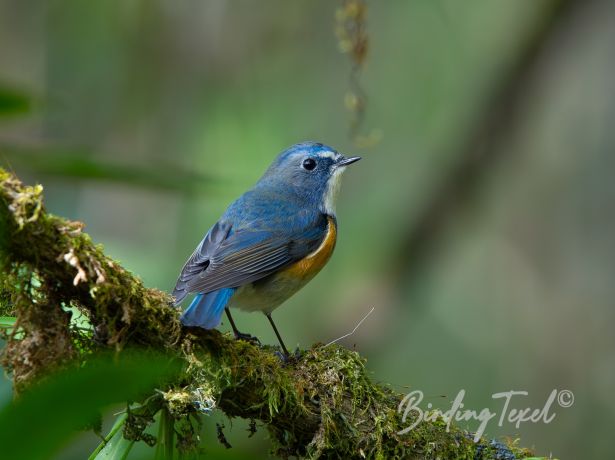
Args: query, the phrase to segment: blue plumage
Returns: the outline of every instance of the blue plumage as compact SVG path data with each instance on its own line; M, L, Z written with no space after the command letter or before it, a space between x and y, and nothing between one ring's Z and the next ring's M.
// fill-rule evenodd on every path
M271 317L271 312L310 279L326 263L335 243L336 230L330 227L336 225L334 202L341 174L347 165L357 161L359 157L347 158L329 147L319 143L310 142L294 145L278 156L255 186L230 205L218 222L209 230L182 269L173 293L178 304L190 293L198 293L181 318L184 325L211 329L219 324L222 311L226 311L236 336L241 335L236 329L229 312L230 307L264 311L272 324L279 340L283 344ZM328 252L322 264L312 263L297 268L296 264L313 256L325 245Z
M181 317L182 324L186 326L192 326L210 329L217 327L220 322L221 314L236 290L232 288L225 288L205 294L197 294L189 306L184 312Z

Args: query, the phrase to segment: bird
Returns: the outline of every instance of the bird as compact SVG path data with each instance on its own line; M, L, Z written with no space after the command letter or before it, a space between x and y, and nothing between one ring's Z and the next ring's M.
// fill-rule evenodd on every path
M291 146L279 154L255 185L230 205L221 217L207 232L182 268L173 291L174 305L178 305L190 294L197 294L179 319L184 326L214 329L220 324L223 310L227 316L236 339L254 340L252 336L239 332L231 314L230 308L263 312L269 320L286 358L289 353L272 318L272 312L279 306L308 283L327 263L335 248L338 232L335 204L343 171L362 157L347 157L330 147L318 142L303 142Z

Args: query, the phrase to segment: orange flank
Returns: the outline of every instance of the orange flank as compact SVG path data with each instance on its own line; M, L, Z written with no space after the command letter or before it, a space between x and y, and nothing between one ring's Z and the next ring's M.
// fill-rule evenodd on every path
M332 254L336 244L337 230L335 221L331 216L327 216L328 223L326 235L318 248L313 252L304 258L294 263L280 273L281 275L300 279L308 281L312 278L326 265Z

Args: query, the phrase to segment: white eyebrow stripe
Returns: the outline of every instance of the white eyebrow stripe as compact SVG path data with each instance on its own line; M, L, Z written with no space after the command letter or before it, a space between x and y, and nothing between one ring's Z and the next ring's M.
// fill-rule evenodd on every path
M321 151L323 152L319 152L318 156L322 158L329 158L334 160L338 158L340 155L339 153L332 151Z

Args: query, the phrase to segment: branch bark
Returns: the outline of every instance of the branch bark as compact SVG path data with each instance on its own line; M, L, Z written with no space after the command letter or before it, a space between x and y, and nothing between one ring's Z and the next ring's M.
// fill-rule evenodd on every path
M242 341L236 341L218 331L181 328L178 310L172 307L170 295L158 290L146 288L139 279L104 254L102 247L94 244L78 222L72 222L47 213L42 202L42 186L26 187L12 175L0 168L0 297L2 313L17 315L17 322L3 352L3 365L11 372L17 394L35 381L75 360L82 359L84 354L138 347L173 353L186 364L184 374L159 397L141 407L150 414L162 409L177 421L217 409L229 416L260 421L270 433L273 452L280 457L365 458L414 458L507 459L524 458L530 452L515 445L482 439L476 444L471 439L472 435L455 426L448 430L443 420L423 422L407 434L398 434L413 418L403 421L397 410L404 396L369 378L365 361L359 354L336 345L315 345L288 364L280 362L275 347L258 347ZM70 306L88 316L93 329L85 334L71 322L67 310ZM195 439L180 439L180 443L189 444Z

